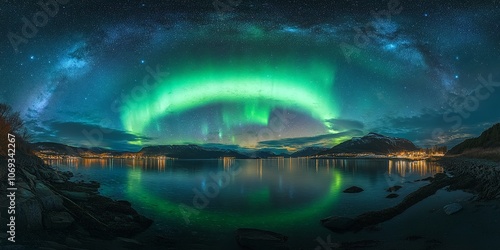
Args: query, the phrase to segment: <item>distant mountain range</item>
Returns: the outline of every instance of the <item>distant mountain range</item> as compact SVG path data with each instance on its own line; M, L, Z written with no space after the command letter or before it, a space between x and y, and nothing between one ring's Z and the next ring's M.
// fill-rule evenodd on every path
M313 156L325 151L329 149L328 148L316 147L308 147L301 150L295 152L290 155L290 157L304 157Z
M404 151L415 151L419 149L410 141L406 139L401 138L389 137L372 132L365 136L361 137L355 137L350 140L344 142L328 150L319 153L319 155L325 155L346 153L347 154L351 153L354 154L366 153L377 154L386 154Z
M317 156L337 154L359 154L363 153L376 154L385 154L403 151L414 151L419 149L410 141L405 139L389 137L374 133L370 133L363 137L355 137L336 146L330 149L319 147L308 147L290 154L276 154L270 151L262 150L243 152L212 147L204 147L197 145L172 145L150 146L144 147L138 152L123 152L99 148L87 148L67 146L63 144L47 142L33 143L32 147L35 152L49 156L99 157L107 156L120 157L154 157L163 156L181 159L213 159L225 157L232 157L240 159L257 158L290 157L300 157Z
M477 138L468 139L449 150L447 154L449 156L457 155L461 155L469 157L500 159L500 123L493 126L485 131Z
M245 155L233 150L226 150L215 148L206 148L196 145L166 145L162 146L149 146L142 149L136 154L139 156L165 156L173 158L184 159L211 159L225 157L232 157L242 159L250 158L249 156Z
M280 157L289 157L290 155L285 153L277 154L273 152L266 150L259 150L255 151L251 151L247 153L244 153L247 155L251 158L258 158L263 159L267 158Z
M77 157L85 157L90 155L101 154L109 154L114 156L119 155L125 153L120 151L110 150L102 148L96 147L89 148L68 146L68 145L58 143L48 142L40 142L36 143L31 143L31 147L33 151L43 153L49 155L63 155Z
M49 156L62 156L85 157L111 156L118 157L130 156L147 157L167 156L167 157L183 159L212 159L224 157L233 157L242 159L251 158L248 156L240 153L236 151L213 148L206 148L195 145L174 145L152 146L144 147L138 152L124 152L111 150L100 148L92 148L74 147L62 144L49 142L40 142L31 144L33 151Z

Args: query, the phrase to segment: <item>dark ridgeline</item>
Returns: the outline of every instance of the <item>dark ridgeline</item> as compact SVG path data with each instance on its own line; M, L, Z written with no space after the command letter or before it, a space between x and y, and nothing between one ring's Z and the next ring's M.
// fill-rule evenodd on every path
M447 155L472 154L479 154L486 151L495 149L500 147L500 123L496 124L482 133L479 137L475 138L468 139L457 145L448 151Z
M141 157L157 157L164 156L172 158L185 159L214 159L224 157L233 157L241 159L245 159L249 157L232 150L228 150L213 148L207 148L195 145L172 145L152 146L144 147L138 152L123 152L96 147L90 148L68 146L60 143L44 142L39 142L31 145L34 151L47 155L56 156L91 157L107 156L120 157L134 156Z
M302 157L313 156L325 151L329 149L326 148L318 147L308 147L301 150L295 152L290 155L292 157Z
M254 151L248 154L250 158L262 159L274 157L276 157L278 156L274 153L270 151L264 150L256 150L258 151Z
M184 159L213 159L225 157L232 157L240 159L246 159L250 157L233 150L228 150L213 148L206 148L196 145L164 145L162 146L150 146L142 148L137 154L140 157L151 157L164 156L173 158Z
M374 133L370 133L363 137L355 137L336 146L330 149L319 147L308 147L295 152L291 154L282 153L278 154L268 150L259 150L244 152L214 147L205 147L197 145L164 145L148 146L143 148L137 152L123 152L96 147L92 148L74 147L62 144L49 142L42 142L30 144L34 151L49 156L99 157L105 156L122 157L128 157L132 156L141 157L167 157L181 159L214 159L226 157L233 157L238 159L261 158L290 157L303 157L343 153L348 154L358 154L362 153L379 154L386 154L395 153L403 151L415 151L419 150L412 142L406 139L389 137Z
M42 152L53 155L61 155L77 157L85 157L90 155L107 154L115 156L121 155L123 152L97 147L86 148L84 147L75 147L59 143L49 142L38 142L36 143L32 143L31 146L32 149L37 152Z
M363 153L382 154L386 154L399 152L404 151L415 151L419 150L412 142L406 139L401 138L389 137L372 132L365 136L361 137L355 137L350 140L344 142L330 149L323 152L319 153L319 155L323 155L345 153L351 153L356 154Z

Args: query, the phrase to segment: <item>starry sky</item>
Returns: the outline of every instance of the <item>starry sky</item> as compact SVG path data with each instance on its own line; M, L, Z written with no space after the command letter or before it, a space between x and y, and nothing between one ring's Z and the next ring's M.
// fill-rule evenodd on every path
M188 1L104 1L44 0L42 5L32 1L5 1L0 4L0 25L3 35L0 45L0 102L7 103L20 112L34 141L52 141L75 146L98 147L125 150L137 150L144 146L164 144L194 144L239 149L267 149L275 151L292 151L311 146L330 147L350 138L372 132L409 139L419 146L445 145L452 146L466 138L473 137L500 120L500 1L318 1L214 0Z

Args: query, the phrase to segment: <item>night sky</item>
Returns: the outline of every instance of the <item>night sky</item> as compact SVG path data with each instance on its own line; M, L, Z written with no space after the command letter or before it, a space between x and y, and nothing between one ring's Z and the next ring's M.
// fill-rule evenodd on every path
M3 35L0 45L0 100L21 112L34 141L51 141L76 146L137 150L144 146L162 144L195 144L233 148L256 148L291 151L310 146L330 147L354 136L361 136L371 131L409 139L419 146L446 145L451 146L466 138L473 137L500 120L500 1L403 1L254 1L246 0L162 1L81 1L66 0L44 7L33 1L6 1L0 4L0 25Z

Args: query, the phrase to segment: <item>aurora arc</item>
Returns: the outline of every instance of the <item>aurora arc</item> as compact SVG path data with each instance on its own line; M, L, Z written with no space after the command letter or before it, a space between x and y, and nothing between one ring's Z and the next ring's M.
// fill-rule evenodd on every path
M275 59L256 56L256 58L243 58L220 61L206 60L174 69L168 78L161 81L156 88L149 92L146 98L139 100L130 99L126 101L126 108L122 110L121 117L124 128L128 131L135 134L141 134L150 123L174 113L181 113L191 109L221 102L225 107L221 118L227 126L232 126L232 123L255 124L264 126L268 125L270 115L275 108L285 108L305 113L322 122L337 116L337 111L333 89L335 73L335 68L332 62L319 58L308 59L286 58L281 61Z

